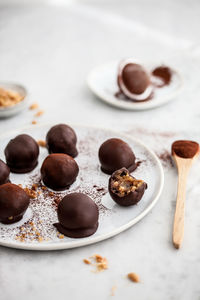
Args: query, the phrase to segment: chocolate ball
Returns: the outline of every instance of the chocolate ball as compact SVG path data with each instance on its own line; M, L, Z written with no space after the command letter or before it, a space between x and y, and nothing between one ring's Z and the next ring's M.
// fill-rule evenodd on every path
M162 87L166 85L170 85L169 84L171 81L172 75L172 71L169 67L162 65L164 66L160 66L156 68L152 71L152 75L160 80L159 82L155 82L155 85L158 87Z
M50 188L54 190L64 190L68 188L75 181L79 171L79 168L75 160L70 156L66 154L57 153L55 154L51 154L47 156L42 165L41 170L41 177L45 185Z
M114 171L119 169L123 167L125 167L131 172L136 169L137 166L135 162L135 156L132 150L129 145L122 140L120 139L115 138L111 138L106 141L100 146L99 151L99 158L101 165L101 167L102 171L108 174L112 174Z
M78 152L76 148L77 139L75 131L69 126L65 124L60 124L53 126L48 132L46 137L47 147L50 153L64 153L69 155L73 157L77 157Z
M1 160L0 161L0 185L4 184L5 183L10 182L9 177L10 174L10 170L8 166Z
M18 173L26 173L31 171L36 167L38 163L39 147L36 141L30 136L26 134L21 134L16 137L9 142L5 149L5 153L7 164L10 168L11 172Z
M69 237L76 238L81 238L89 236L95 233L98 227L98 220L99 214L98 207L92 199L86 195L82 193L71 193L64 197L61 201L58 206L58 217L59 223L54 224L58 230L60 232L65 235Z
M29 205L30 199L29 197L23 189L16 185L11 183L7 183L0 186L0 222L1 222L5 224L9 224L14 223L22 219L23 216Z
M131 60L127 60L120 63L118 73L118 77L117 81L121 92L127 97L130 99L139 101L144 100L149 97L152 92L152 87L150 84L150 76L145 68L138 64L130 61Z
M126 168L121 168L121 169L114 172L110 178L109 181L108 187L109 193L112 198L115 202L121 206L129 206L134 205L140 201L144 193L147 188L147 184L142 180L138 180L131 176L129 172Z

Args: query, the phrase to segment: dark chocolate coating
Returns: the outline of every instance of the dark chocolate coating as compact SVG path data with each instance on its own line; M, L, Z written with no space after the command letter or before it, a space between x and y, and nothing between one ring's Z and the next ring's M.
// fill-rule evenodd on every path
M172 74L172 70L169 67L165 66L160 66L156 68L152 71L152 75L160 78L163 82L164 83L158 84L157 83L157 87L162 87L169 84L171 81Z
M122 71L118 76L118 84L121 91L121 81L122 81L124 85L129 92L133 94L138 94L138 95L143 93L149 85L150 83L150 79L148 75L145 71L143 67L138 64L133 63L129 63L125 65Z
M0 162L0 185L4 184L5 183L10 182L9 177L10 173L10 169L1 159Z
M42 165L41 170L41 177L45 185L54 190L63 190L69 188L70 185L75 181L79 171L79 168L75 160L70 156L66 154L56 153L47 156Z
M108 187L109 193L111 197L115 202L121 206L129 206L137 204L141 199L144 193L147 188L147 185L144 181L141 186L134 191L132 191L128 194L124 196L120 196L120 194L113 192L111 181L112 183L112 181L115 177L117 173L122 172L127 172L128 175L134 179L129 173L129 171L125 168L121 168L123 169L118 170L112 174L112 175L109 180Z
M77 139L75 131L69 126L65 124L60 124L53 126L48 132L46 137L47 147L50 153L64 153L69 155L73 157L77 157L78 152L76 148Z
M16 185L11 183L7 183L0 186L0 222L4 223L5 224L9 224L14 223L22 219L23 216L25 212L29 205L30 199L29 197L23 189Z
M125 167L131 172L136 169L137 166L135 162L135 156L132 150L129 145L120 139L115 138L111 138L106 141L100 146L99 151L99 158L101 165L101 167L102 171L108 174L112 174L114 171L119 169L123 167Z
M59 231L65 235L69 237L76 238L81 238L89 236L95 233L98 227L98 220L99 214L98 207L92 199L86 195L82 193L71 193L64 197L58 206L58 217L59 223L54 224Z
M7 164L10 168L11 172L18 173L26 173L31 171L36 167L38 163L39 147L36 141L30 136L26 134L21 134L16 137L9 142L5 149L5 153Z

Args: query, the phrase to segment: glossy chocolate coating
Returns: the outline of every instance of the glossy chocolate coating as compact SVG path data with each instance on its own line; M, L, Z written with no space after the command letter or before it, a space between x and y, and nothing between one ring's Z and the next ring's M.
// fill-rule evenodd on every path
M69 188L70 185L75 181L79 171L79 168L75 160L70 156L66 154L56 153L47 156L42 165L41 170L41 177L45 185L54 190L63 190Z
M9 177L10 174L10 170L8 166L1 160L0 161L0 185L4 184L5 183L10 182Z
M69 126L65 124L60 124L53 126L48 132L46 137L47 147L50 153L64 153L69 155L73 157L77 157L78 152L76 148L77 139L75 131Z
M11 172L18 173L26 173L31 171L36 167L38 163L39 147L36 141L30 136L26 134L21 134L16 137L9 142L5 149L5 153L7 164L10 168Z
M81 238L89 236L95 233L98 227L98 221L99 213L98 208L94 201L86 195L82 193L71 193L64 197L58 206L58 217L59 223L54 224L59 231L65 235L69 237L76 238Z
M129 145L120 139L115 138L111 138L106 141L100 146L99 151L99 161L100 159L101 167L102 171L108 174L112 174L114 171L119 169L123 167L126 167L130 172L134 170L137 166L135 162L135 156L132 150Z
M112 198L115 202L121 206L129 206L137 204L141 199L144 193L147 188L147 184L144 182L142 182L140 186L134 190L129 192L129 193L122 195L118 192L117 191L113 185L114 182L117 181L117 176L122 176L126 174L132 178L132 179L136 179L130 175L128 170L126 168L122 168L122 169L115 171L112 175L109 180L108 187L109 193Z
M25 212L29 205L30 199L29 197L23 189L18 186L14 184L8 183L7 183L0 186L0 222L4 223L5 224L9 224L14 223L20 220L23 216Z
M144 92L149 85L150 83L150 79L143 67L138 64L133 63L129 63L125 65L122 71L118 76L118 84L121 91L121 83L123 83L126 88L130 93L139 95L140 94L144 93Z

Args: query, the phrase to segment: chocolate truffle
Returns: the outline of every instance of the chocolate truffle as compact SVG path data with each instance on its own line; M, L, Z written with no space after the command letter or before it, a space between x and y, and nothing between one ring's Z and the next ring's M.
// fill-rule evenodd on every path
M152 87L150 83L150 76L145 68L138 64L131 61L132 60L127 60L120 63L118 73L118 77L117 81L121 92L127 97L130 99L135 100L141 101L146 99L151 95L152 91Z
M126 168L121 168L121 169L114 172L110 178L109 181L108 187L110 195L114 201L118 204L122 206L129 206L134 205L140 201L147 187L147 184L142 180L138 180L131 176Z
M5 154L7 163L10 168L11 172L18 173L24 173L32 171L37 165L38 163L39 147L36 141L30 136L26 134L21 134L16 137L9 142L5 149Z
M70 185L75 181L79 171L79 168L75 160L70 156L66 154L56 153L58 154L51 154L47 156L42 165L41 170L41 177L45 185L54 190L63 190L69 188Z
M106 141L100 146L99 151L99 158L101 165L101 167L102 171L108 174L112 174L114 171L119 169L123 167L126 167L131 173L137 166L135 162L135 156L132 150L129 145L120 139L115 138L111 138Z
M23 189L16 185L11 183L7 183L0 186L0 222L4 223L5 224L9 224L14 223L22 219L23 216L25 212L29 205L30 199L29 197Z
M98 208L94 201L86 195L82 193L71 193L64 197L61 201L58 206L58 217L59 223L54 224L58 231L65 235L69 237L76 238L81 238L89 236L95 233L98 227L98 221L99 213Z
M163 65L164 66L160 66L156 68L152 71L152 75L160 80L158 81L160 82L156 81L153 83L158 87L162 87L166 85L169 85L171 81L172 74L172 70L168 67Z
M8 166L1 160L0 161L0 185L4 184L5 183L10 182L9 177L10 174L10 170Z
M50 153L64 153L69 155L73 157L76 157L78 153L76 146L77 138L74 130L69 126L65 124L60 124L53 126L48 132L46 137L47 147Z

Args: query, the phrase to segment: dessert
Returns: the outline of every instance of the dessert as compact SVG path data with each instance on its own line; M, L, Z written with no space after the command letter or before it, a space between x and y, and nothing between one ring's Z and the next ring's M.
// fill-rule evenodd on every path
M95 233L98 227L98 220L99 214L98 207L92 199L86 195L82 193L71 193L64 197L61 201L58 206L58 217L59 223L53 224L58 230L60 232L66 236L74 238L80 238L87 237Z
M154 80L152 81L156 81L153 83L158 87L162 87L166 85L169 85L171 81L172 73L171 69L169 67L162 65L164 66L160 66L156 68L152 71L152 75L158 79L157 81Z
M47 147L50 153L64 153L69 155L73 157L76 157L78 153L76 148L77 138L75 133L73 129L69 126L65 124L60 124L53 126L48 132L46 137Z
M150 80L150 76L147 70L142 66L135 62L131 60L125 60L120 63L118 71L118 75L117 80L120 91L127 97L132 100L140 101L144 101L145 99L149 98L152 92L152 88Z
M134 205L140 201L144 193L147 188L147 184L142 180L138 180L131 176L126 168L121 168L121 169L114 172L110 178L108 188L110 195L114 201L118 204L122 206L127 206Z
M14 223L22 219L23 216L25 212L29 205L30 198L29 197L23 189L18 186L14 184L8 183L7 183L0 186L0 222L4 223L5 224L9 224Z
M16 137L9 142L5 149L5 155L7 163L11 171L11 172L18 173L24 173L32 171L37 165L38 163L39 147L36 141L30 136L26 134L21 134Z
M112 174L115 171L123 167L127 168L130 172L131 172L136 169L137 166L135 162L135 156L132 150L129 145L122 140L120 139L115 138L111 138L106 141L100 146L99 151L99 158L101 165L101 167L102 171L108 174Z
M9 178L10 172L10 170L8 166L0 159L0 185L4 184L5 183L10 182Z
M45 185L50 188L54 190L63 190L69 188L70 185L75 181L79 171L79 168L75 160L70 156L66 154L56 153L47 156L42 165L41 170L41 177Z

